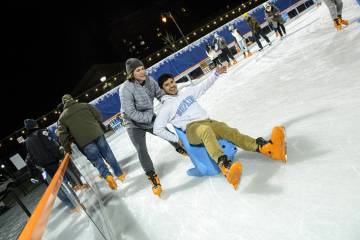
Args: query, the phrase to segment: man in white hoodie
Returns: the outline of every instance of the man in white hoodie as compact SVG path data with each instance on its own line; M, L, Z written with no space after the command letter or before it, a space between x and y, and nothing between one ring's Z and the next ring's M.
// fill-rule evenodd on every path
M203 144L211 157L218 165L221 171L236 190L242 172L242 167L239 161L233 162L227 158L217 140L222 139L228 140L246 151L259 152L276 160L286 161L285 131L284 127L280 126L273 128L271 140L267 141L261 137L256 139L240 133L237 129L229 127L227 124L209 118L207 112L200 106L196 100L208 90L213 85L220 75L226 73L226 66L217 67L215 72L207 79L200 84L187 88L180 92L178 91L176 83L172 75L168 74L164 74L159 77L158 82L159 86L163 89L166 95L162 97L161 101L163 105L154 123L154 133L164 139L168 141L181 144L177 135L168 130L167 125L169 123L185 132L189 143L194 145Z

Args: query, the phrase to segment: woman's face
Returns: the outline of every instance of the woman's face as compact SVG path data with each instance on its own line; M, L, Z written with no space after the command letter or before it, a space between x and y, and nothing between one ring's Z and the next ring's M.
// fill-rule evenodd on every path
M139 66L141 67L138 67L134 70L133 75L135 79L135 80L142 81L146 80L146 72L144 66Z

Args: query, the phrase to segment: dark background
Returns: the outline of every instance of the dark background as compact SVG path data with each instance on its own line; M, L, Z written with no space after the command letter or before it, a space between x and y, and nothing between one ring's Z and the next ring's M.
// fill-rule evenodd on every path
M160 32L163 37L166 31L179 39L180 35L174 24L170 20L164 25L160 20L160 13L167 11L171 11L184 33L188 33L227 11L246 1L238 0L207 1L201 0L158 0L145 2L139 1L123 1L92 4L88 3L82 6L60 6L43 4L32 2L2 4L1 16L2 54L1 108L2 116L1 120L0 139L23 127L23 119L28 118L37 118L54 109L61 101L62 95L66 93L78 94L88 89L76 87L81 86L81 80L92 65L101 64L119 63L119 71L123 69L124 61L129 57L143 58L164 46L163 41L157 36ZM89 84L95 86L98 82Z

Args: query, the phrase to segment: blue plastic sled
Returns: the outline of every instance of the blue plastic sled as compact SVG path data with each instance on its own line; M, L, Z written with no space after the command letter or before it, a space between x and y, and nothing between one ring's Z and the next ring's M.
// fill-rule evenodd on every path
M211 176L219 174L220 170L216 163L210 157L204 146L205 145L190 145L186 137L186 135L181 129L175 128L175 130L179 138L182 142L191 160L195 167L188 170L187 173L190 176ZM217 141L223 149L225 154L230 160L234 160L235 155L237 151L236 146L230 142L226 140L221 139Z

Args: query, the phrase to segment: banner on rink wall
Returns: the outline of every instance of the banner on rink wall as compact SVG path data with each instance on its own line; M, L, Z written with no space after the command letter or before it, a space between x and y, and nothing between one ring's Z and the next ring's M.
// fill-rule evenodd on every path
M228 30L229 26L235 26L242 35L247 34L250 30L248 24L244 20L242 16L241 16L223 25L212 32L208 34L173 54L164 59L152 66L147 69L148 73L156 79L164 72L170 73L175 76L179 75L191 67L197 64L201 61L208 57L207 56L205 50L206 44L212 42L214 38L214 34L217 33L225 38L226 42L230 43L234 41L234 38ZM257 21L261 24L265 22L265 17L263 4L259 6L253 9L248 12L251 16L255 17ZM301 0L273 0L268 2L275 4L282 12L286 9L300 1Z

